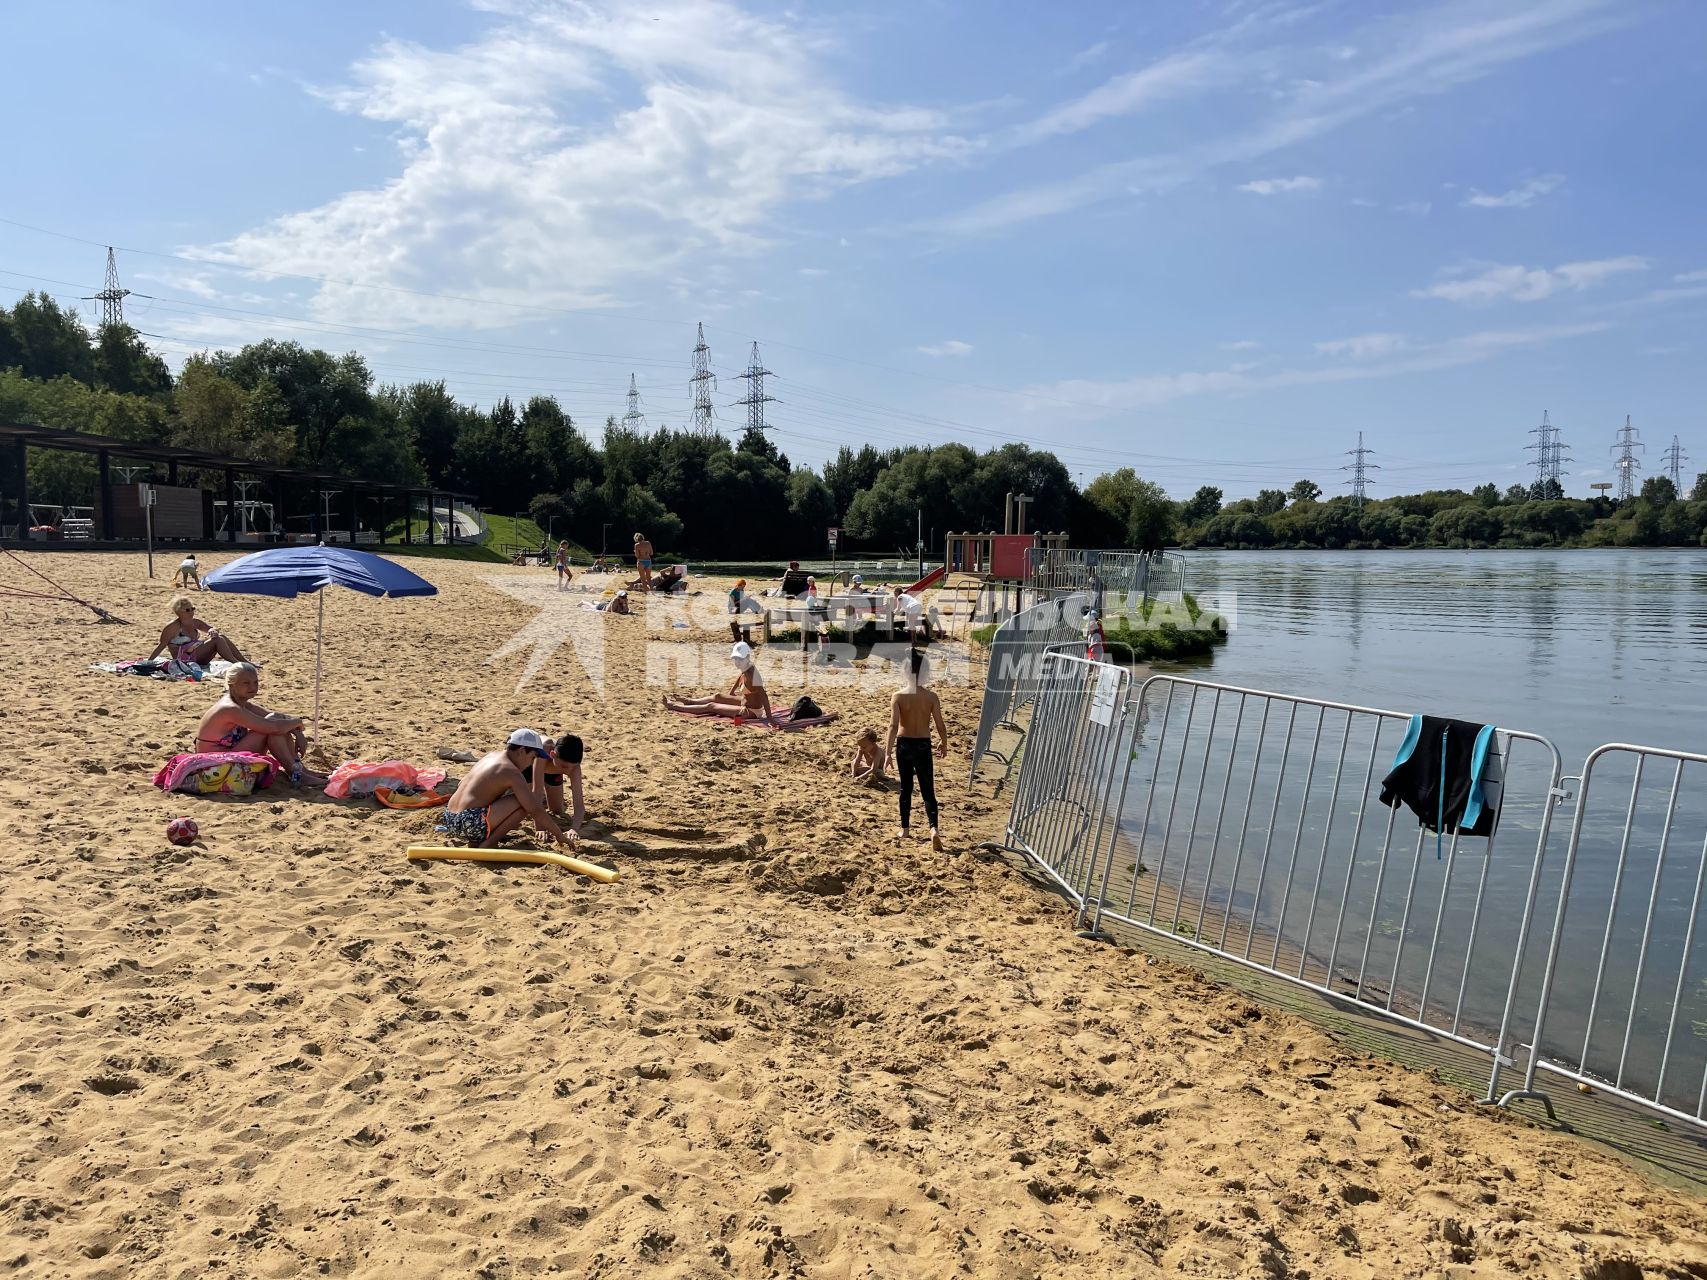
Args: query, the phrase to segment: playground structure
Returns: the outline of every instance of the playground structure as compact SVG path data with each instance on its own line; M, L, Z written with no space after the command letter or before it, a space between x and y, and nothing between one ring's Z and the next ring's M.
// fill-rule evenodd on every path
M111 547L153 541L212 547L310 541L385 545L390 525L401 525L402 543L450 544L481 542L488 535L484 522L472 509L470 496L435 487L357 479L232 456L28 424L0 423L0 543L53 541L89 547ZM94 458L92 503L84 493L30 494L29 453L32 449ZM136 472L164 473L163 482L130 483ZM113 484L114 469L127 476L127 483ZM265 489L265 498L250 496L257 489Z

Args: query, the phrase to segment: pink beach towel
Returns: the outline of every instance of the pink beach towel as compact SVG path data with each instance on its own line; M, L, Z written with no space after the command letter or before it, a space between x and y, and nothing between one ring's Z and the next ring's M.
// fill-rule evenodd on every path
M432 792L446 777L446 771L439 769L422 769L401 760L388 760L377 763L354 761L342 763L333 771L325 788L325 794L335 798L354 796L371 796L379 786L395 790L406 788Z
M152 784L167 792L245 795L269 787L278 771L278 763L269 756L246 752L196 752L175 754L153 777Z

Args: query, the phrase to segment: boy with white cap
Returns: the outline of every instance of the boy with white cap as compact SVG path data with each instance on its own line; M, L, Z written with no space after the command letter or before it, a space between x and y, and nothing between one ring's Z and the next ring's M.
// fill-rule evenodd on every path
M536 790L521 770L537 762L552 763L553 752L534 729L514 729L503 748L487 753L469 770L447 804L436 829L458 837L477 847L490 846L519 825L524 817L531 818L537 827L557 842L574 848L574 836L565 832L549 812L541 790Z

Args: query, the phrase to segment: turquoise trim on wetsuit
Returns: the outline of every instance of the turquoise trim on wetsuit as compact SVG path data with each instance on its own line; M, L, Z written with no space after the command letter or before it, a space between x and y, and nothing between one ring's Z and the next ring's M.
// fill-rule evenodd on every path
M1471 786L1460 828L1464 830L1473 829L1480 817L1485 804L1484 784L1487 759L1496 727L1484 724L1478 735L1473 751L1471 766Z
M1408 761L1420 739L1422 716L1414 713L1410 718L1406 734L1394 759L1392 768L1396 768Z

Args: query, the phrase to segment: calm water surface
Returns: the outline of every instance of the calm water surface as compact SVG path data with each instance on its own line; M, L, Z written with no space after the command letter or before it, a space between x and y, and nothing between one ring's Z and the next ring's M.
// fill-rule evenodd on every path
M1205 603L1219 599L1237 618L1231 641L1214 659L1205 678L1396 710L1444 715L1541 733L1554 740L1573 770L1592 747L1612 740L1707 752L1707 551L1611 550L1547 552L1187 552L1189 586Z

